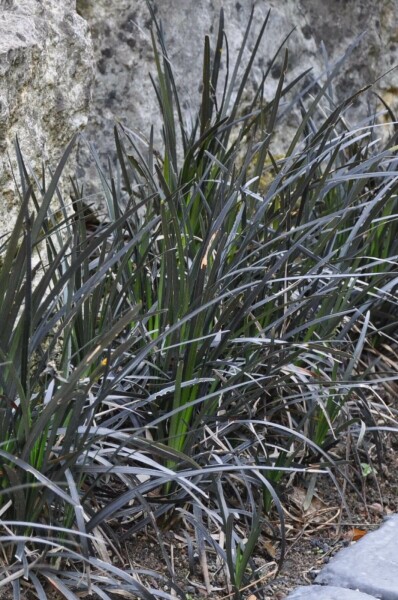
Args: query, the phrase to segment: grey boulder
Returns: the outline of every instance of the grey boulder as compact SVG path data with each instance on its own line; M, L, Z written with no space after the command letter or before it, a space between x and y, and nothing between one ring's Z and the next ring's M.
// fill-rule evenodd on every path
M36 172L40 172L42 161L48 161L54 170L65 146L76 132L86 125L94 76L92 44L88 25L76 12L76 0L0 0L0 230L3 234L11 227L16 215L20 200L15 190L9 156L15 157L14 142L17 135L24 155Z
M244 101L250 101L278 46L288 35L289 63L286 81L291 81L310 66L314 69L307 78L317 77L324 71L326 58L321 50L321 42L325 44L330 63L337 61L356 38L366 31L365 36L343 65L335 81L335 100L340 101L389 70L398 62L398 53L396 19L397 0L343 2L339 0L264 0L256 3L253 25L248 41L248 52L244 53L246 62L262 23L270 9L269 22L244 94ZM87 134L94 142L105 165L109 153L114 154L113 128L116 121L121 121L144 137L149 137L150 125L154 125L155 142L159 143L161 131L161 116L149 74L155 75L155 67L149 31L150 17L145 0L77 0L77 11L88 23L93 38L97 76ZM202 55L205 34L210 33L212 48L217 31L220 7L224 6L226 31L228 38L231 61L230 72L242 41L253 2L246 0L235 1L212 0L154 0L153 4L163 24L169 56L180 92L184 116L188 123L199 101L202 76ZM395 112L398 108L398 69L389 72L376 83L375 89ZM302 117L294 113L280 130L271 147L274 155L283 153ZM368 106L383 108L375 95L370 93L357 101L344 116L354 123L358 122L367 114ZM264 96L266 100L272 99L280 76L283 59L283 51L274 64L266 81ZM90 158L81 157L81 171L96 179ZM223 59L220 81L226 72L226 63Z

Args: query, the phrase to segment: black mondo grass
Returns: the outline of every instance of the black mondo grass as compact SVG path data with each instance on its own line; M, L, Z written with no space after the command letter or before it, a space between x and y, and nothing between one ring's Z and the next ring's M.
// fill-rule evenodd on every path
M14 228L0 247L0 545L0 589L19 598L26 590L43 600L51 593L70 599L86 595L111 599L115 594L143 599L186 597L183 582L198 561L207 593L215 593L208 566L213 557L224 571L224 590L238 599L261 576L253 559L260 540L275 541L275 569L282 564L286 543L284 508L286 487L293 477L310 482L309 491L326 476L351 483L344 465L348 441L359 457L373 445L382 452L382 429L395 429L396 410L392 401L397 377L388 351L396 347L398 270L397 170L396 138L384 142L373 120L352 129L345 121L345 110L357 93L335 107L327 93L335 72L308 89L307 72L287 83L288 53L281 46L271 63L283 52L283 69L272 100L263 98L269 67L249 107L242 100L268 19L262 28L246 65L244 59L253 13L235 66L230 69L222 13L214 47L205 39L200 106L191 127L186 125L162 30L150 6L156 73L153 83L163 121L162 144L156 145L153 129L146 140L124 125L115 126L116 166L103 169L93 148L108 213L105 223L92 219L83 185L73 180L69 197L62 192L61 177L76 140L72 140L53 174L33 174L16 145L21 209ZM273 141L287 107L299 105L303 118L284 156L276 158ZM157 540L164 573L144 568L134 555L134 541L140 536ZM176 574L166 541L170 530L186 540L187 574Z

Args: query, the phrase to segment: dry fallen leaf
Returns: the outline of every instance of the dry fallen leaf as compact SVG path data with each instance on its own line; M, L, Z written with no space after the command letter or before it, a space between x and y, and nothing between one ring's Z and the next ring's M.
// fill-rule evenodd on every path
M296 515L302 518L302 522L307 522L311 521L315 523L323 520L323 516L319 513L325 508L325 505L318 497L314 496L312 497L310 505L305 511L304 509L304 505L306 501L307 494L306 490L300 487L296 486L292 490L289 498L293 503L300 511L300 515Z
M353 528L352 533L352 541L357 541L363 537L365 534L366 536L367 531L363 529Z
M262 546L269 556L270 558L275 559L276 555L276 548L273 543L269 540L265 540L263 539L261 543L262 543Z
M360 528L353 527L353 528L344 533L343 537L346 541L351 542L355 542L361 539L368 531L364 529Z

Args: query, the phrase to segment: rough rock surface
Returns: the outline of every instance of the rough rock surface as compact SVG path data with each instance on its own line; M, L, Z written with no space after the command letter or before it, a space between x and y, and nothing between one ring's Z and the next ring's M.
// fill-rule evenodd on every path
M368 534L354 545L342 550L324 567L316 579L316 583L337 586L344 588L355 589L384 600L398 600L398 514L387 519L378 530Z
M148 75L155 72L149 30L150 20L146 0L0 0L0 222L12 212L17 201L13 187L7 155L17 134L24 152L37 167L42 157L56 160L65 144L75 132L86 124L94 66L96 77L87 134L103 157L113 150L113 127L116 119L147 135L152 122L159 139L160 123L156 98ZM366 29L367 33L342 70L336 86L336 98L343 98L365 83L373 80L398 62L398 36L395 18L398 0L359 0L355 2L311 0L264 0L256 3L254 24L248 45L251 49L263 19L271 7L269 25L252 74L251 85L255 87L280 43L295 28L288 41L289 57L288 77L292 78L311 65L316 76L325 69L325 57L319 49L323 39L331 63L341 56L351 41ZM179 86L186 116L199 100L203 38L206 33L216 34L220 6L224 5L231 64L242 41L252 2L229 0L153 0L164 26L167 43ZM377 89L394 110L398 110L398 69L389 73L378 82ZM265 91L266 97L272 97L280 72L280 58L272 69ZM366 101L351 110L350 117L357 120L365 114ZM87 158L82 160L82 172L89 176ZM367 98L373 108L377 102L376 96L369 94ZM93 55L90 34L94 45Z
M297 588L297 589L287 596L286 600L371 600L375 600L375 597L358 591L347 589L342 589L341 587L329 586L322 586L315 585L307 587L305 586Z
M365 84L372 81L398 63L398 31L396 27L397 0L358 0L354 2L313 0L269 0L255 3L255 23L248 47L253 46L255 36L270 7L271 16L263 44L253 71L252 84L258 82L271 57L285 36L296 27L287 44L289 51L289 77L292 78L307 67L312 66L316 75L325 70L325 60L333 62L343 55L349 44L366 29L367 33L342 70L336 86L336 98L343 99ZM135 130L148 134L151 122L159 134L160 129L156 99L147 73L155 71L148 28L150 20L145 0L77 0L77 9L89 24L93 38L96 60L96 83L91 114L87 133L103 154L112 149L114 121L119 119ZM209 32L216 33L220 7L224 5L227 33L232 57L241 43L252 3L247 1L197 0L154 0L158 14L163 23L167 43L187 113L190 107L196 104L201 76L201 62L204 35ZM398 70L383 77L377 84L378 93L394 108L398 108ZM361 104L353 107L349 116L358 121L365 115L368 101L374 109L378 101L375 95L368 94ZM268 97L272 96L280 71L280 60L273 68L265 93ZM320 50L322 40L325 44L325 54Z
M398 69L394 68L398 66L398 31L396 17L398 6L397 0L381 0L377 2L370 0L359 0L355 2L345 2L341 0L334 0L326 3L319 0L302 0L301 6L308 24L308 33L313 36L318 46L324 42L328 55L332 61L342 54L351 41L363 33L365 34L360 44L351 57L342 67L336 91L337 96L341 98L360 87L381 78L375 86L375 90L395 111L398 106ZM377 100L373 97L373 107L377 106Z
M11 222L20 200L14 190L8 154L14 155L14 140L17 135L24 154L34 167L40 167L42 158L48 160L54 167L64 147L76 131L82 129L87 121L93 75L93 50L88 25L76 12L76 0L0 0L0 228L4 231Z
M89 23L93 39L97 63L96 84L87 134L94 142L100 154L104 157L113 147L113 130L115 119L120 120L129 127L148 137L152 122L155 127L155 138L159 140L161 128L157 100L148 74L156 75L149 29L151 21L145 0L136 0L133 5L129 0L121 0L110 2L106 0L77 0L78 11ZM213 48L217 34L220 9L224 5L226 30L230 55L230 73L241 44L250 14L250 2L229 2L201 0L161 0L154 3L157 9L157 16L162 22L167 47L179 89L183 110L188 121L193 110L198 104L202 79L202 59L205 34L210 34ZM257 3L248 49L252 49L264 19L272 5L272 10L269 23L247 92L249 98L254 86L261 80L263 73L284 37L297 25L297 30L289 41L290 55L289 77L293 78L301 72L316 53L315 40L306 33L306 20L294 8L294 1ZM281 54L268 79L265 90L266 97L272 97L279 79L283 55Z

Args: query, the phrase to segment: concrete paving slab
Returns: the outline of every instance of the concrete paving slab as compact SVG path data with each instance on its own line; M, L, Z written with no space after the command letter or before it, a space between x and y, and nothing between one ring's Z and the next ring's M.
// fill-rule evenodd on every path
M398 514L385 520L379 529L366 535L353 545L342 550L325 565L317 577L315 583L360 591L381 600L398 600Z
M295 590L289 595L286 598L286 600L375 600L375 597L358 591L332 586L327 586L311 585L313 586L300 587Z

